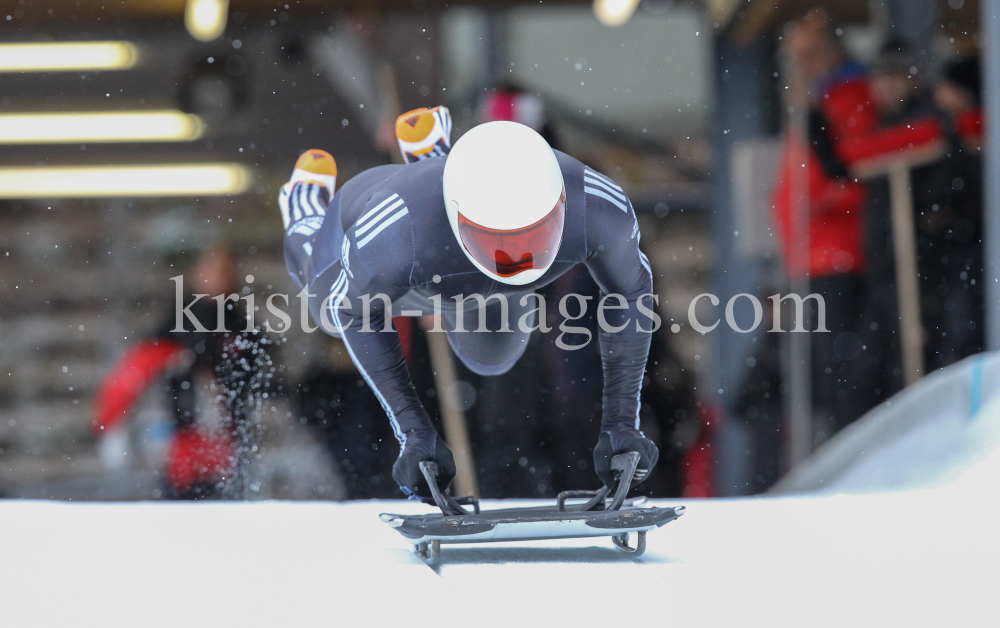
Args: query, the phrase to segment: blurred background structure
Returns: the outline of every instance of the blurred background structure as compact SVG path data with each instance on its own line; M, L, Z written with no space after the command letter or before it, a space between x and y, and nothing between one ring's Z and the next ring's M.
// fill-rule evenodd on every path
M77 499L155 499L179 495L172 481L186 464L204 482L214 483L212 448L194 444L181 456L177 439L194 423L215 432L232 420L231 392L216 362L165 361L138 387L136 407L115 429L102 430L94 403L107 376L138 343L150 342L174 312L176 276L197 282L196 261L207 252L231 250L234 292L255 296L259 324L282 325L263 307L268 295L292 291L283 260L276 194L300 152L321 147L336 156L341 183L367 168L396 160L395 116L416 107L447 105L455 121L454 140L477 123L503 116L535 127L557 147L620 182L640 216L643 246L653 266L663 325L654 338L642 399L643 428L661 446L661 467L646 489L652 495L736 495L763 492L828 437L908 383L905 345L917 347L920 375L986 348L985 273L983 190L983 92L979 66L983 18L995 5L974 0L595 0L531 2L439 2L435 0L125 0L105 4L67 0L0 0L0 496ZM252 432L238 450L248 478L231 497L329 499L400 496L388 473L397 451L385 418L338 341L295 324L285 333L237 333L250 360ZM466 414L482 493L487 497L537 497L597 483L588 462L600 419L600 364L595 345L566 356L541 334L513 372L483 379L459 368L458 398ZM771 294L823 294L830 334L771 333ZM417 387L433 415L440 409L423 332L415 325L404 340ZM706 291L720 297L718 308L703 299L692 309L702 322L723 321L712 333L700 334L689 323L689 304ZM597 290L582 273L561 278L549 296ZM735 300L727 325L725 303L737 294L752 295L766 305L759 327L749 298ZM777 305L789 330L796 317L788 302ZM901 267L916 288L896 290ZM906 339L903 318L918 324ZM807 327L819 321L806 305Z

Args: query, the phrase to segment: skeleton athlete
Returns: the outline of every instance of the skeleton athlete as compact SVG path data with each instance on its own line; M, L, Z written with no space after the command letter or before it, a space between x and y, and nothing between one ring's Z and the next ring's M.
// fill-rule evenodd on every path
M658 460L658 448L639 431L639 396L653 328L652 277L648 260L639 249L639 226L631 204L616 182L551 147L531 128L503 120L474 127L450 147L450 117L443 106L403 114L397 123L397 136L407 164L375 167L357 175L336 191L336 165L330 154L314 149L303 154L279 197L285 228L285 257L292 279L312 296L310 311L317 324L343 340L353 360L385 410L401 448L392 476L408 496L426 498L430 492L418 466L421 461L437 461L442 488L456 475L453 454L436 431L413 386L398 334L391 329L390 317L440 314L450 345L461 361L478 375L499 375L511 369L524 352L540 310L534 292L578 264L585 265L607 299L599 339L604 377L602 421L594 453L595 470L605 485L614 486L610 457L632 450L641 455L634 482L645 480Z

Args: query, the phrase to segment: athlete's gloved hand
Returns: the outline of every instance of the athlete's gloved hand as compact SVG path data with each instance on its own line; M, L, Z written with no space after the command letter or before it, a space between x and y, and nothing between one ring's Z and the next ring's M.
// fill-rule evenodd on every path
M456 475L456 466L452 452L434 428L420 429L411 429L406 434L405 447L394 465L392 477L408 497L431 498L431 491L419 467L421 461L435 461L438 465L438 485L442 490L446 490Z
M615 488L617 482L610 467L612 457L618 454L634 451L640 453L640 459L632 482L633 486L647 479L657 462L659 454L658 449L655 444L638 430L633 427L603 427L597 445L594 450L594 458L595 472L608 488Z

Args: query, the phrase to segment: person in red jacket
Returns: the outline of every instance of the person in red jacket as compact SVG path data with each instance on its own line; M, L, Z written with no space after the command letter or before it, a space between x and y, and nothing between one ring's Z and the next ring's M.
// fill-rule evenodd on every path
M865 68L851 59L833 35L827 15L815 9L786 27L782 50L789 73L789 105L808 109L806 130L790 124L786 132L785 148L778 172L773 201L775 219L782 241L786 271L790 279L808 277L811 292L824 296L826 326L832 333L811 333L813 403L817 412L824 415L835 430L858 417L864 409L852 401L851 388L857 384L849 379L846 364L859 357L860 349L852 331L860 314L862 285L861 276L866 264L863 227L867 188L850 174L845 154L859 130L873 126L868 80ZM809 241L805 251L795 232L796 214L807 218ZM810 319L816 324L815 310Z
M790 131L774 199L776 219L783 238L789 275L797 277L808 273L813 291L825 295L829 334L813 334L813 388L816 406L832 408L833 430L838 429L902 386L895 333L895 278L885 179L868 185L857 178L861 172L880 172L892 161L943 148L946 131L934 109L907 106L916 90L918 69L898 41L886 44L873 76L851 59L833 35L829 19L823 10L813 10L787 27L782 46L792 72L791 103L809 107L807 141ZM791 217L801 202L797 195L799 189L808 189L809 255L794 255L799 244L791 230ZM873 367L870 363L873 354L879 362Z
M901 42L890 41L884 46L875 67L873 94L880 125L873 135L879 138L892 135L909 140L905 148L897 146L897 153L886 150L887 159L899 159L901 149L915 155L936 144L938 155L932 162L925 159L911 167L912 197L916 232L925 372L945 366L982 349L981 215L981 165L978 151L983 119L978 108L978 65L965 62L945 65L943 79L933 90L916 63L916 56ZM873 402L881 401L900 388L898 336L898 307L894 297L896 272L893 256L894 239L889 212L891 199L886 179L872 180L868 220L868 249L873 262L867 274L870 295L862 329L870 355L872 390L877 393Z
M790 275L809 273L813 279L844 273L858 274L863 271L867 261L864 227L864 212L867 201L866 188L852 171L859 167L897 158L905 152L940 143L945 135L944 126L932 110L915 114L901 111L915 86L907 82L898 83L896 73L888 73L883 67L890 65L893 69L909 63L904 56L891 53L901 45L891 42L881 57L879 70L871 78L864 67L848 58L846 52L833 36L824 11L813 11L789 27L785 41L785 50L796 75L800 100L809 99L808 143L790 131L788 135L774 202L777 219L783 233L787 260L791 260ZM795 203L796 168L805 168L810 220L810 253L807 264L795 262L794 247L790 226ZM889 111L890 102L900 111ZM802 154L808 144L808 154Z
M234 373L229 358L242 352L237 339L244 326L244 318L231 302L224 315L223 328L231 333L192 330L191 321L183 319L184 331L177 331L174 308L150 337L131 346L103 380L96 395L92 425L99 440L121 432L135 404L151 386L164 379L171 398L175 430L168 448L165 475L167 497L179 499L195 499L230 496L233 491L241 440L247 434L248 410L244 383L251 377L250 373ZM222 247L206 251L199 259L186 287L190 293L214 295L233 293L235 264L231 253ZM196 375L200 372L210 374L222 391L226 429L214 431L199 427L196 397ZM206 330L218 330L216 302L208 297L197 301L188 309ZM183 304L191 304L192 298L188 293Z

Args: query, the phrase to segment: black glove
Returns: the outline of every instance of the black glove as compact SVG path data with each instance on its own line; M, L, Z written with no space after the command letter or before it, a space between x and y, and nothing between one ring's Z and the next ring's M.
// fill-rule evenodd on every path
M412 498L431 498L431 491L419 467L421 461L432 461L438 464L437 482L442 491L446 490L456 474L456 466L452 452L433 428L419 430L412 429L406 433L405 447L393 467L392 477L399 485L402 491Z
M594 450L594 464L596 473L606 486L613 489L618 484L610 468L611 459L614 455L634 451L640 453L640 459L631 483L633 486L647 479L658 460L659 452L655 444L638 430L629 426L620 428L602 428L597 445Z

